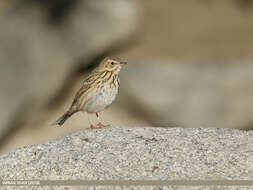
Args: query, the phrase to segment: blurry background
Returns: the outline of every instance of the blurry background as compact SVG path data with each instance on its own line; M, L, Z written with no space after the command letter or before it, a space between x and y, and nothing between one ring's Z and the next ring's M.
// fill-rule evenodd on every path
M0 154L25 145L40 143L63 136L76 131L89 128L87 114L78 113L68 120L63 128L49 125L54 121L68 108L76 91L80 88L82 81L90 70L105 56L116 56L128 61L128 65L122 70L120 95L112 107L101 113L104 122L112 125L131 126L198 127L219 127L236 128L248 130L253 128L253 62L253 2L249 0L137 0L23 0L1 0L0 6ZM91 119L96 122L95 115Z

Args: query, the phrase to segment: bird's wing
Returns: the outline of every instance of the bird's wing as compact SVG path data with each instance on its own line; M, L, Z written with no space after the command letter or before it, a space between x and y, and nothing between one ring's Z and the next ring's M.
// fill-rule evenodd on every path
M79 111L79 110L92 96L94 90L92 87L93 81L94 83L93 77L90 76L85 79L83 84L81 88L78 91L75 96L71 106L70 109L74 111Z

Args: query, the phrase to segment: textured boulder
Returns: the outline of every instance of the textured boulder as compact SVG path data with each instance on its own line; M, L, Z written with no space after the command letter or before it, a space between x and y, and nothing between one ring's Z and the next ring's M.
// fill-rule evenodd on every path
M136 5L133 1L115 0L110 0L103 2L98 0L70 1L37 1L22 1L17 5L9 6L6 10L1 12L0 17L1 28L0 33L0 87L1 91L0 98L0 140L5 137L8 132L12 128L20 126L25 122L37 121L42 118L42 113L45 108L67 82L71 73L79 67L83 67L89 64L96 58L116 47L121 41L125 40L134 33L136 28L137 16L137 9ZM53 12L54 2L59 6L64 5L69 2L69 11L61 19L59 12L57 17L52 18L49 16L56 13Z
M111 127L97 130L88 130L80 131L60 139L51 141L47 143L24 147L0 156L0 178L3 180L57 180L61 179L70 180L80 179L87 180L173 180L179 179L198 180L223 180L228 179L238 180L243 179L248 180L253 178L253 132L229 129L189 128L169 128L147 127Z

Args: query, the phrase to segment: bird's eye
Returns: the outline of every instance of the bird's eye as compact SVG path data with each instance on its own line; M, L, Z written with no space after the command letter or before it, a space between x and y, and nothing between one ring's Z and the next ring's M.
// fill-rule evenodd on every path
M111 65L114 65L116 63L112 62L111 61Z

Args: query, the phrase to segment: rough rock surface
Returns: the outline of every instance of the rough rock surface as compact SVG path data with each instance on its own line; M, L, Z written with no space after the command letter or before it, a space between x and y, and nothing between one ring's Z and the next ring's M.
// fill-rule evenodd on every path
M61 1L48 1L44 2L35 1L20 1L20 5L1 12L0 17L1 28L0 33L0 87L1 91L0 98L0 138L5 137L7 132L13 127L19 126L25 121L35 121L41 118L42 111L55 96L66 82L70 74L82 64L83 67L91 62L92 60L110 50L110 48L117 46L119 42L126 39L133 34L136 28L137 16L137 9L136 5L133 1L113 0L103 1L97 0L67 1L71 4L76 2L66 16L58 23L53 23L49 18L46 7L41 5L57 3L61 7ZM64 0L62 4L67 3Z
M28 180L37 179L44 180L48 179L53 180L66 179L105 180L170 180L175 179L208 180L239 180L241 179L248 180L253 178L253 131L244 131L231 129L217 128L169 128L147 127L111 127L103 129L80 131L66 137L42 144L24 147L0 156L0 178L3 180Z
M253 77L252 73L253 67L251 60L227 62L217 62L212 61L204 62L156 60L142 60L142 64L137 64L133 63L128 65L122 72L121 78L122 84L120 99L126 108L138 115L148 120L154 126L172 126L193 127L197 126L204 127L218 127L248 129L253 129L253 121L252 117L253 113L253 100L252 102L253 90L252 85L253 81Z

